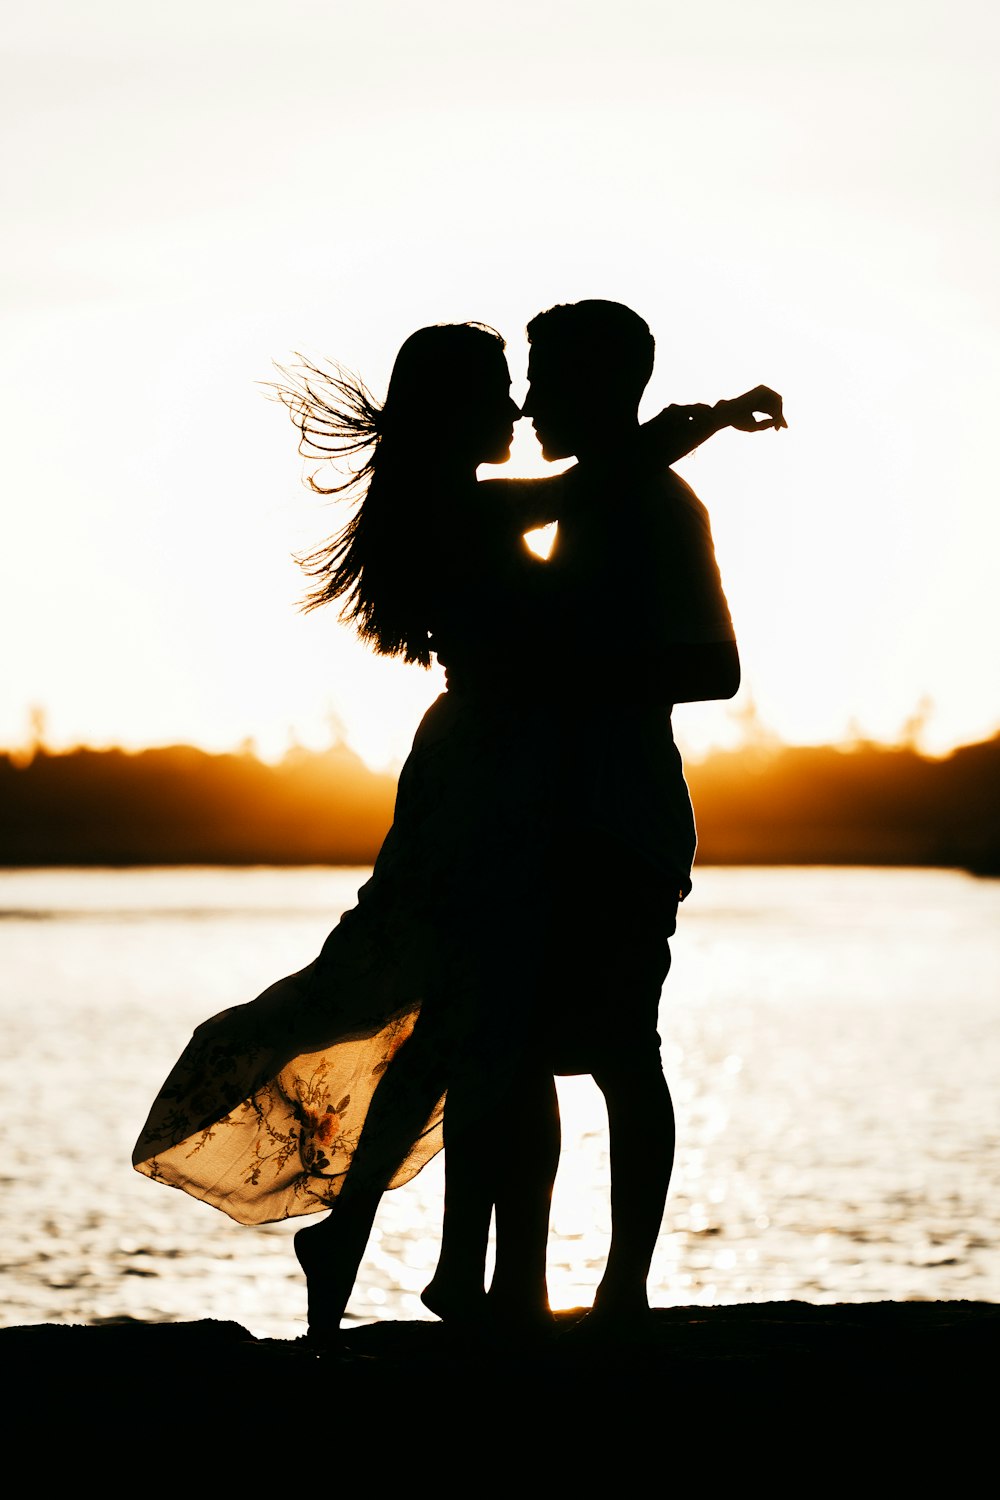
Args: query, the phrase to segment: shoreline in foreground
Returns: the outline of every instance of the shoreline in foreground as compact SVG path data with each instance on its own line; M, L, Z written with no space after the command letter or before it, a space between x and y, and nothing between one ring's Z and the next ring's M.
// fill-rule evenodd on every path
M377 1322L346 1330L347 1356L316 1351L303 1340L258 1339L234 1322L45 1324L0 1328L6 1382L16 1411L20 1394L26 1412L48 1403L64 1404L70 1391L77 1416L89 1409L138 1418L180 1390L194 1403L209 1389L213 1408L229 1399L242 1406L254 1392L348 1390L359 1421L422 1392L483 1420L542 1422L555 1411L627 1422L648 1409L746 1413L812 1411L818 1420L854 1409L853 1421L891 1398L911 1410L970 1418L979 1402L993 1401L1000 1348L1000 1304L980 1302L885 1302L820 1305L792 1301L657 1310L640 1336L591 1346L567 1333L583 1310L558 1314L560 1335L537 1346L512 1337L501 1348L464 1341L438 1322Z

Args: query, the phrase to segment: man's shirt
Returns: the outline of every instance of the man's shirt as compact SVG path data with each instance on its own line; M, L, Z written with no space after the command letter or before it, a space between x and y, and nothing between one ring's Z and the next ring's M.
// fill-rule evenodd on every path
M554 701L562 701L564 732L560 783L566 817L610 836L615 843L677 879L679 890L686 895L697 842L692 807L672 729L668 663L672 648L734 642L734 630L716 559L708 512L685 482L664 467L625 463L602 472L581 464L556 481L559 524L549 563L555 622L547 666Z

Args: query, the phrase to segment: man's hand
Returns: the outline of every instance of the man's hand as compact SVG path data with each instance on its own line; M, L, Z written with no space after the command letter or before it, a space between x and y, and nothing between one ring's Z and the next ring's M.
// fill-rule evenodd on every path
M761 384L752 390L731 400L718 402L713 410L722 420L721 425L747 432L786 428L788 424L783 416L781 395Z

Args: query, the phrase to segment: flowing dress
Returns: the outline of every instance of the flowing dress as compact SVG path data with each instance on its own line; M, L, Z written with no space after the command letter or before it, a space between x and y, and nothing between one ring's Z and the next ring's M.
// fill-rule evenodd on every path
M475 683L442 694L424 716L399 780L393 823L355 907L342 917L312 964L266 989L256 1000L223 1012L199 1026L156 1097L132 1155L134 1168L156 1181L182 1189L245 1223L269 1222L330 1208L351 1169L374 1096L404 1044L411 1043L404 1088L395 1083L394 1109L381 1124L383 1148L366 1133L364 1158L376 1177L387 1156L396 1163L385 1185L396 1186L412 1177L443 1145L444 1081L474 1034L479 1046L491 1035L511 1058L529 1034L527 971L533 966L531 918L539 903L547 810L559 758L553 743L559 729L537 700L507 692L503 667L518 627L505 601L519 596L525 606L541 565L522 548L519 527L496 506L480 506L461 546L435 578L441 638L458 639L477 664ZM504 1014L485 1024L499 992L504 991ZM414 1029L433 996L435 1023Z

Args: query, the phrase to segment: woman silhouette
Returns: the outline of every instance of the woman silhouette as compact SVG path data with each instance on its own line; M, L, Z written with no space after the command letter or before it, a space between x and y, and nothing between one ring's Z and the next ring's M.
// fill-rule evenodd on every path
M327 490L361 499L349 523L303 564L313 582L307 607L339 602L342 615L377 652L427 666L433 652L449 667L448 689L426 713L400 777L393 823L356 906L341 919L312 964L199 1027L157 1096L132 1158L137 1171L212 1203L242 1223L262 1223L335 1208L325 1221L296 1235L296 1252L308 1280L310 1337L335 1337L382 1192L411 1178L445 1143L458 1154L476 1099L458 1086L445 1115L445 1091L465 1076L489 1080L491 1099L506 1087L518 1100L518 1135L543 1153L553 1151L551 1076L530 1046L536 966L532 917L543 905L548 808L559 766L558 729L546 706L546 653L538 648L568 627L550 576L524 543L523 533L558 516L560 480L477 482L477 466L508 459L516 408L501 336L482 324L421 328L399 350L383 406L353 377L304 364L279 391L300 429L302 452L318 460L367 456L354 477ZM736 415L737 402L726 411L672 407L651 425L661 462L671 463ZM440 1270L427 1304L445 1313L475 1289L450 1288ZM511 1300L538 1286L538 1266L511 1271Z

